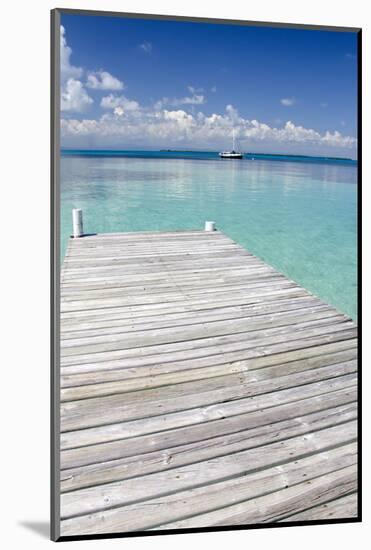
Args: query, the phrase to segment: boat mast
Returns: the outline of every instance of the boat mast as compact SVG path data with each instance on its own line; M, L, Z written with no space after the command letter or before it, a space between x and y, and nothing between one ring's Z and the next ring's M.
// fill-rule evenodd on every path
M235 140L234 127L232 130L233 142L232 152L233 151L235 151Z

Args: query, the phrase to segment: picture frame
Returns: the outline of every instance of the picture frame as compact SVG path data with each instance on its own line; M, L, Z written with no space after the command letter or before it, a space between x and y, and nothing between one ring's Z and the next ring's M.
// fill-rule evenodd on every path
M362 197L361 174L362 165L361 148L362 131L361 120L361 29L342 28L242 21L223 20L127 13L101 12L82 10L57 9L51 11L51 43L52 47L51 64L52 87L51 102L51 208L52 218L51 251L52 259L51 292L52 309L51 314L51 460L51 473L51 520L53 540L76 540L94 538L111 538L127 536L158 535L190 532L264 528L329 523L360 522L362 517L361 502L361 461L359 452L357 463L358 476L357 487L357 514L351 517L297 520L280 522L252 522L247 524L215 525L196 527L156 529L152 530L139 529L123 531L87 533L83 532L65 535L60 531L61 501L60 479L61 433L61 386L60 382L61 350L60 326L61 312L61 293L60 276L62 264L61 257L61 181L60 171L61 153L60 122L61 114L60 43L61 39L60 28L62 15L79 15L85 17L120 18L124 20L137 20L199 23L243 27L286 29L300 29L337 32L352 32L356 34L357 50L357 102L356 115L358 144L356 148L358 153L356 169L357 193L357 221L358 233L357 252L358 264L357 268L358 340L358 352L361 357L361 282L361 203ZM361 402L361 373L359 371L357 401L359 410ZM358 415L357 425L359 432L361 427L361 419ZM358 437L358 449L361 445L361 441ZM70 517L76 517L74 511ZM82 512L76 512L77 518Z

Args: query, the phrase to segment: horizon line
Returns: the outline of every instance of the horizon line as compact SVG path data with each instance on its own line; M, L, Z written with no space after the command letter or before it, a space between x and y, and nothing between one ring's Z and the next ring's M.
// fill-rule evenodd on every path
M219 151L215 149L189 149L187 148L183 149L163 148L159 149L151 147L139 148L127 148L123 149L121 148L93 147L95 148L65 147L60 147L60 151L84 151L88 152L99 151L131 152L148 151L158 152L177 153L218 153ZM263 152L245 151L241 152L246 155L267 156L288 157L309 158L352 161L353 162L358 162L357 158L326 155L315 155L305 154L285 153Z

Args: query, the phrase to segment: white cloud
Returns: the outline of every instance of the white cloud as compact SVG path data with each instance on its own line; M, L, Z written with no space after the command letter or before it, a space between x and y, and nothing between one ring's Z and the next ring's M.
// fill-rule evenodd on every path
M93 103L93 99L88 95L81 82L73 78L69 78L61 90L61 111L78 112L84 112L89 105Z
M124 89L124 83L106 71L100 70L101 71L91 72L88 75L86 85L89 88L99 90L120 90Z
M285 106L290 106L294 105L296 101L295 98L291 97L292 98L282 98L280 101L281 104Z
M160 147L175 144L200 148L212 147L216 149L224 147L231 140L233 129L242 149L250 149L261 144L274 150L294 149L306 152L314 151L319 152L331 149L355 149L357 141L354 137L342 135L339 131L321 133L315 130L298 125L289 120L282 127L273 127L257 120L244 119L232 105L227 105L225 113L207 115L201 112L191 114L182 109L173 110L166 108L157 109L149 108L132 109L125 107L125 101L132 103L122 96L118 98L112 95L105 98L104 105L112 111L106 113L98 120L62 120L62 139L91 136L97 139L99 144L128 144Z
M321 102L320 105L322 108L326 108L328 107L328 103L326 102Z
M70 78L80 78L83 73L83 69L79 67L76 67L71 64L70 59L72 53L72 49L67 45L65 29L62 25L60 28L60 56L61 78L62 82Z
M197 88L189 85L187 88L191 94L196 94L204 92L204 89L201 87Z
M119 96L113 95L115 94L110 94L110 95L103 97L100 104L102 108L107 109L116 110L116 114L122 115L126 111L137 111L140 107L139 103L133 100L130 100L123 95Z
M122 90L124 86L123 82L113 76L109 72L102 70L88 73L85 85L81 80L84 74L84 70L71 64L72 49L68 46L66 36L65 28L61 25L60 33L61 37L60 46L61 70L61 110L65 112L84 112L93 102L93 98L89 96L86 88L98 90Z
M200 105L205 103L206 101L204 95L196 94L194 94L190 97L185 97L178 99L174 99L172 105Z
M145 41L139 45L139 48L143 50L146 53L151 53L153 48L152 43L148 42L149 41Z
M61 119L61 131L63 136L67 133L70 135L90 136L100 132L100 122L95 120L88 120L66 119Z
M226 107L226 111L228 115L235 125L236 124L238 123L239 117L238 110L230 104L229 103ZM240 120L243 121L243 119Z
M344 135L338 131L321 133L313 129L295 125L291 120L284 123L276 119L277 128L254 119L250 120L241 117L233 105L227 105L224 113L213 113L208 115L194 108L206 103L203 89L188 85L189 95L179 98L164 97L153 106L145 108L136 101L129 99L125 96L111 93L101 99L100 105L106 111L99 119L79 118L67 118L61 120L62 142L89 137L89 143L95 143L100 146L130 144L156 147L177 144L183 146L199 148L215 148L224 147L234 132L242 148L246 150L260 144L264 149L322 154L329 154L329 150L355 149L357 144L356 138ZM74 66L71 62L72 50L67 44L65 28L61 27L61 110L69 113L86 111L93 102L86 89L119 91L125 88L124 83L106 71L102 70L88 72L83 85L82 78L86 73L83 68ZM282 105L289 107L297 103L294 97L280 99ZM152 44L146 41L138 47L147 53L152 53ZM216 85L209 89L215 94ZM323 102L319 105L324 108L328 105Z
M65 29L61 25L60 32L60 53L61 75L61 110L65 112L84 112L89 105L93 103L93 99L89 96L84 87L83 83L79 80L83 74L83 68L72 66L70 59L72 53L72 49L67 44Z
M160 110L165 106L171 106L175 107L185 105L201 105L207 102L204 96L205 95L193 93L193 96L187 96L180 98L171 98L165 97L155 103L155 108ZM192 88L191 86L187 88Z
M122 106L118 106L114 108L113 113L118 116L123 116L125 113L125 111L123 107Z

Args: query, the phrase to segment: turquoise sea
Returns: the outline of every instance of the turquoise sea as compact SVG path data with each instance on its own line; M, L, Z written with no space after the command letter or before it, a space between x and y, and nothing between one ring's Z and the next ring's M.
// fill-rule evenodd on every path
M72 208L82 208L84 212L84 231L89 232L167 230L203 228L204 220L214 220L218 228L237 242L312 292L355 319L357 295L357 164L353 161L307 157L292 157L249 154L242 160L223 160L214 152L98 151L62 151L61 162L61 245L63 258L72 228Z

